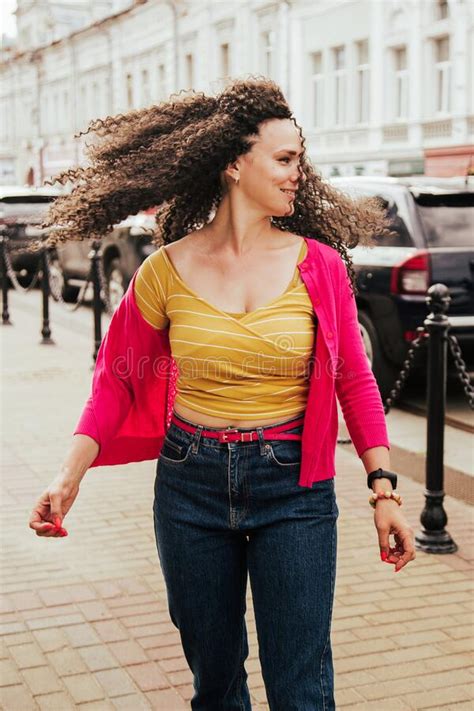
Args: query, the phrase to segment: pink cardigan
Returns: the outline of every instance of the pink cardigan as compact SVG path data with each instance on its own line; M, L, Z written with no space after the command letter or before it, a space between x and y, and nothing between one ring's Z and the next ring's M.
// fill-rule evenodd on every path
M317 335L302 437L302 456L299 485L310 488L314 482L335 476L335 452L338 430L336 395L352 440L359 457L369 448L380 446L390 447L381 397L363 346L358 324L356 303L344 261L336 250L314 239L305 238L308 248L307 256L298 266L302 279L308 290L318 322ZM91 392L73 434L86 434L98 442L101 450L90 466L122 464L158 458L170 421L176 389L177 368L170 349L169 327L158 331L146 322L138 308L134 296L135 273L101 343L93 375Z

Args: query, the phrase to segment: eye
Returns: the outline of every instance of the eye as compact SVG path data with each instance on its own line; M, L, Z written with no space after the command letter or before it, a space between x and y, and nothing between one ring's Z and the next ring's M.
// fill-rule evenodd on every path
M290 161L290 158L286 157L278 159L281 161Z

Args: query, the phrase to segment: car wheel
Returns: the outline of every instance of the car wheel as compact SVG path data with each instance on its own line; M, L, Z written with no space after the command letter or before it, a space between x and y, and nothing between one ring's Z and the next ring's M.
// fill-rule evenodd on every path
M111 261L106 270L106 282L107 294L111 309L115 311L126 291L126 279L119 258L116 258Z
M382 399L385 400L389 395L398 376L398 371L394 365L386 358L382 350L377 332L372 320L364 311L360 311L358 315L360 330L366 353L379 388Z

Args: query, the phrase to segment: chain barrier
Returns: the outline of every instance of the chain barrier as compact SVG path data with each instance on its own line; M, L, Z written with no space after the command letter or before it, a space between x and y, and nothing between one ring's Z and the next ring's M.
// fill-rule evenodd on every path
M26 293L33 289L36 285L41 277L41 261L39 258L37 267L34 275L30 283L27 287L23 287L19 282L14 271L9 254L7 248L5 248L4 251L5 262L7 274L10 279L15 290L20 291Z
M408 351L398 378L395 382L393 387L384 403L384 410L385 414L389 413L394 403L394 401L398 399L404 387L409 374L412 368L417 354L421 346L426 344L428 333L423 325L416 328L418 335L413 341Z
M457 339L454 335L448 334L448 343L452 354L459 379L463 387L464 393L468 401L470 408L474 410L474 388L471 382L467 369L466 364L462 357L462 353Z
M51 264L51 260L48 252L46 252L46 257L48 265L49 283L50 292L53 300L61 304L70 313L75 312L84 302L89 285L92 284L92 264L85 282L80 288L76 302L72 305L68 304L64 299L61 292L62 288L61 281L54 277L55 266Z

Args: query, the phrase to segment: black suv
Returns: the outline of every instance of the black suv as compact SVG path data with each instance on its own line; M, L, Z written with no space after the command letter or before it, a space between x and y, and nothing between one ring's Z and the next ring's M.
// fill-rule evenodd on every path
M8 252L15 276L25 283L29 283L37 268L40 252L28 253L22 250L44 234L40 227L48 209L49 203L64 192L61 188L45 187L34 188L26 186L9 185L0 187L0 234L8 238Z
M357 176L332 178L327 181L341 191L354 197L364 195L379 196L388 213L397 236L386 238L375 237L376 247L357 247L351 250L359 291L357 299L360 326L366 349L383 398L387 397L402 366L411 341L416 337L416 328L421 325L428 314L425 298L427 289L434 283L443 283L450 289L451 301L448 314L452 332L457 338L468 366L472 369L474 338L474 184L472 179L457 178L445 179L424 177L408 178L374 177Z
M113 230L100 241L102 252L102 262L108 295L113 311L117 307L134 273L146 257L156 249L156 245L151 242L152 234L158 228L151 213L143 212L127 218L115 226ZM71 240L56 246L57 260L52 261L55 279L60 281L64 301L75 301L81 288L85 283L90 272L91 262L89 256L93 243L92 238L83 240ZM90 297L91 292L85 295L86 300Z

